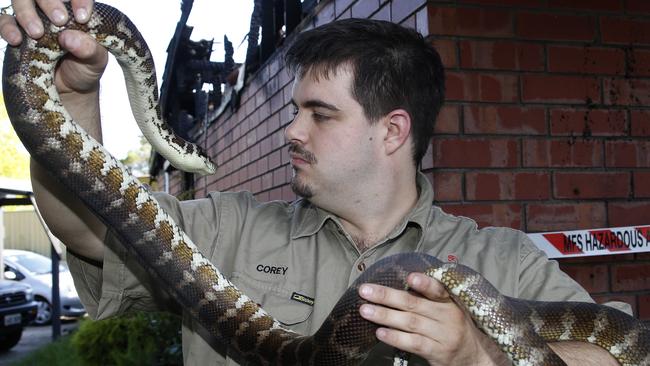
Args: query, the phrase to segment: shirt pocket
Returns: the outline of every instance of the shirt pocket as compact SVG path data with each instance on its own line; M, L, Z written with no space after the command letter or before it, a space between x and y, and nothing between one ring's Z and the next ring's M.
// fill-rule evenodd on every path
M232 283L241 291L254 301L260 305L269 313L282 324L300 332L309 328L303 324L309 319L314 307L291 299L294 293L306 294L301 289L296 286L289 289L286 283L282 283L262 281L252 278L244 273L240 272L234 272L231 279Z

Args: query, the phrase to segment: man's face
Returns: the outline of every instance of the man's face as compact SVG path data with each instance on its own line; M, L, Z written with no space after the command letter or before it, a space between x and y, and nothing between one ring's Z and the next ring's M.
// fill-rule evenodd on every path
M372 163L380 152L380 123L371 124L364 115L362 107L351 95L352 75L346 66L338 69L336 73L330 73L327 78L308 72L302 78L296 77L293 87L293 102L295 109L295 117L285 130L285 135L290 144L291 163L294 173L291 184L296 194L312 200L315 204L324 207L336 197L349 195L354 196L354 189L363 189L363 184L370 178L374 168Z

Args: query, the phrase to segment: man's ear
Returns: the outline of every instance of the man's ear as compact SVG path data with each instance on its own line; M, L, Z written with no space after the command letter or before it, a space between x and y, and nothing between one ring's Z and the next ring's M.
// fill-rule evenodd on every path
M396 109L387 114L384 118L384 122L386 127L386 134L384 139L384 143L387 154L392 154L401 148L411 146L407 143L411 130L411 118L409 113L403 109Z

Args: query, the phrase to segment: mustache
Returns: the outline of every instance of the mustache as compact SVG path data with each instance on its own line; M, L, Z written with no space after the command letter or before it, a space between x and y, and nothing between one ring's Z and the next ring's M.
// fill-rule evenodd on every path
M313 164L317 163L317 159L313 153L307 150L301 145L300 144L295 142L291 142L288 150L290 154L292 154L296 155L301 159L302 159L311 164Z

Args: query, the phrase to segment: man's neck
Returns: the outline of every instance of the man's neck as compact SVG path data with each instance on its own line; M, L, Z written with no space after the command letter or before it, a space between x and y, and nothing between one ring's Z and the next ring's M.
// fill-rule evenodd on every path
M417 203L418 199L418 191L415 173L408 179L400 179L401 183L394 181L392 187L384 187L383 191L369 194L360 204L350 205L343 211L336 213L346 231L351 237L361 253L383 241L387 237L399 226L403 223L406 216L410 213Z

